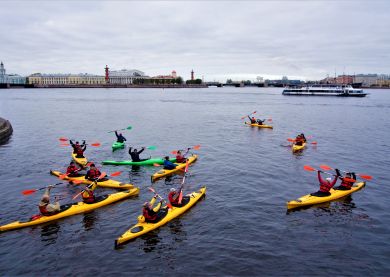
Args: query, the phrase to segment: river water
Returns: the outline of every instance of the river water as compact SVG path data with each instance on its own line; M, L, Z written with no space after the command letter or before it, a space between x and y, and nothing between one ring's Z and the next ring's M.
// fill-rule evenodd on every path
M18 89L0 91L0 116L10 120L15 130L11 140L0 148L1 200L0 225L36 214L40 193L24 197L20 191L59 182L56 178L48 174L50 169L64 170L70 159L70 148L59 146L59 136L102 143L101 147L88 147L85 156L98 163L107 159L129 159L125 149L111 153L111 147L114 137L110 130L132 126L132 130L123 132L130 145L137 147L155 145L158 149L145 151L144 156L162 156L176 149L200 144L199 159L191 168L184 190L190 192L207 185L207 196L185 214L157 230L133 241L116 250L113 241L136 222L143 202L154 196L147 189L150 185L150 175L158 169L154 167L143 167L137 170L130 167L99 166L106 172L124 171L116 180L133 183L140 187L140 196L87 213L66 218L50 224L7 232L0 234L0 276L24 275L31 276L54 275L129 275L134 274L246 276L261 275L346 275L350 276L385 275L390 269L390 214L389 210L390 176L389 168L390 90L365 90L371 94L365 98L309 97L281 96L281 89L259 88L210 88L202 89ZM285 202L319 189L316 174L302 170L304 165L317 167L322 163L375 177L364 189L341 201L288 213ZM247 128L239 118L255 110L264 118L273 118L274 130ZM293 155L285 140L302 132L312 137L318 146L311 145L300 154ZM62 196L61 204L68 203L79 188L70 186L58 186L53 193ZM170 188L179 185L181 178L156 182L153 187L165 197ZM95 193L103 194L111 190L99 189Z

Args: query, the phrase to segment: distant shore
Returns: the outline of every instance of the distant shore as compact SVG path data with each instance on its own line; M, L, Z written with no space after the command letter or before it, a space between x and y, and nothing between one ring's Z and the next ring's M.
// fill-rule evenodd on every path
M113 84L95 85L91 84L79 85L63 84L65 85L34 85L29 88L206 88L209 86L205 85L188 85L184 84L180 85L176 84L171 84L149 85L137 85Z

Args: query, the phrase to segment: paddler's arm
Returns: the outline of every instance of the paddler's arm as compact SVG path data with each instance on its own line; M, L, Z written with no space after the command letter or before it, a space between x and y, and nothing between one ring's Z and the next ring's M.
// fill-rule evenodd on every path
M162 203L162 202L161 200L155 208L153 208L154 213L155 212L158 212L160 210Z

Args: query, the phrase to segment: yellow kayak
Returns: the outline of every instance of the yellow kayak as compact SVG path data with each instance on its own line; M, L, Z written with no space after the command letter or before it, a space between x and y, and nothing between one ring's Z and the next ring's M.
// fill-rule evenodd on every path
M306 143L303 143L303 144L299 146L300 145L293 144L292 147L292 152L295 152L300 151L304 149L306 145Z
M260 125L256 123L257 124L248 123L250 122L245 122L246 125L249 125L253 127L266 128L274 129L273 128L273 126L264 124Z
M187 203L182 207L172 207L172 209L168 209L167 206L161 209L165 211L165 216L161 220L156 223L150 223L144 222L144 218L142 215L137 218L139 218L139 222L128 230L118 238L115 242L115 247L125 242L140 236L149 232L167 223L185 212L189 209L204 195L206 191L206 187L202 187L198 192L193 192L187 195ZM183 200L185 199L183 196Z
M134 188L134 184L128 184L113 180L109 179L105 179L107 180L98 181L97 184L98 186L102 187L118 189L130 189ZM85 175L82 175L78 177L71 177L67 176L62 180L66 180L70 182L75 181L82 181L82 184L90 185L93 182L85 178ZM58 177L60 177L58 176L65 174L58 171L52 171L51 169L50 174Z
M86 166L88 162L87 158L83 157L85 158L77 158L75 153L72 152L72 157L75 162L80 165L84 167L85 166Z
M349 195L361 189L365 186L365 182L359 182L354 185L350 190L339 190L331 189L330 191L331 195L329 196L322 197L312 196L309 194L301 197L296 200L294 200L287 202L287 209L291 209L318 204L327 202L335 200Z
M160 178L168 176L176 173L179 171L184 171L184 169L186 165L186 163L174 163L177 165L175 169L170 170L164 169L160 170L152 175L151 177L151 181L153 182ZM195 154L188 158L188 163L191 164L197 159L198 155L195 155Z
M66 217L74 215L91 211L96 209L110 204L139 194L139 188L134 188L127 191L110 194L96 197L98 202L87 204L83 202L79 202L60 206L62 210L58 213L50 216L33 216L35 218L24 221L18 221L12 222L6 225L0 226L0 232L32 226L52 221Z

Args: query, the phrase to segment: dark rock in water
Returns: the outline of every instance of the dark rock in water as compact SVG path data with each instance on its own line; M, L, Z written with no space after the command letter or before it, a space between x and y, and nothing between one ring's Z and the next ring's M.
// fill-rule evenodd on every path
M9 121L2 118L0 118L0 144L3 144L7 142L11 136L13 132L13 130L12 126Z

